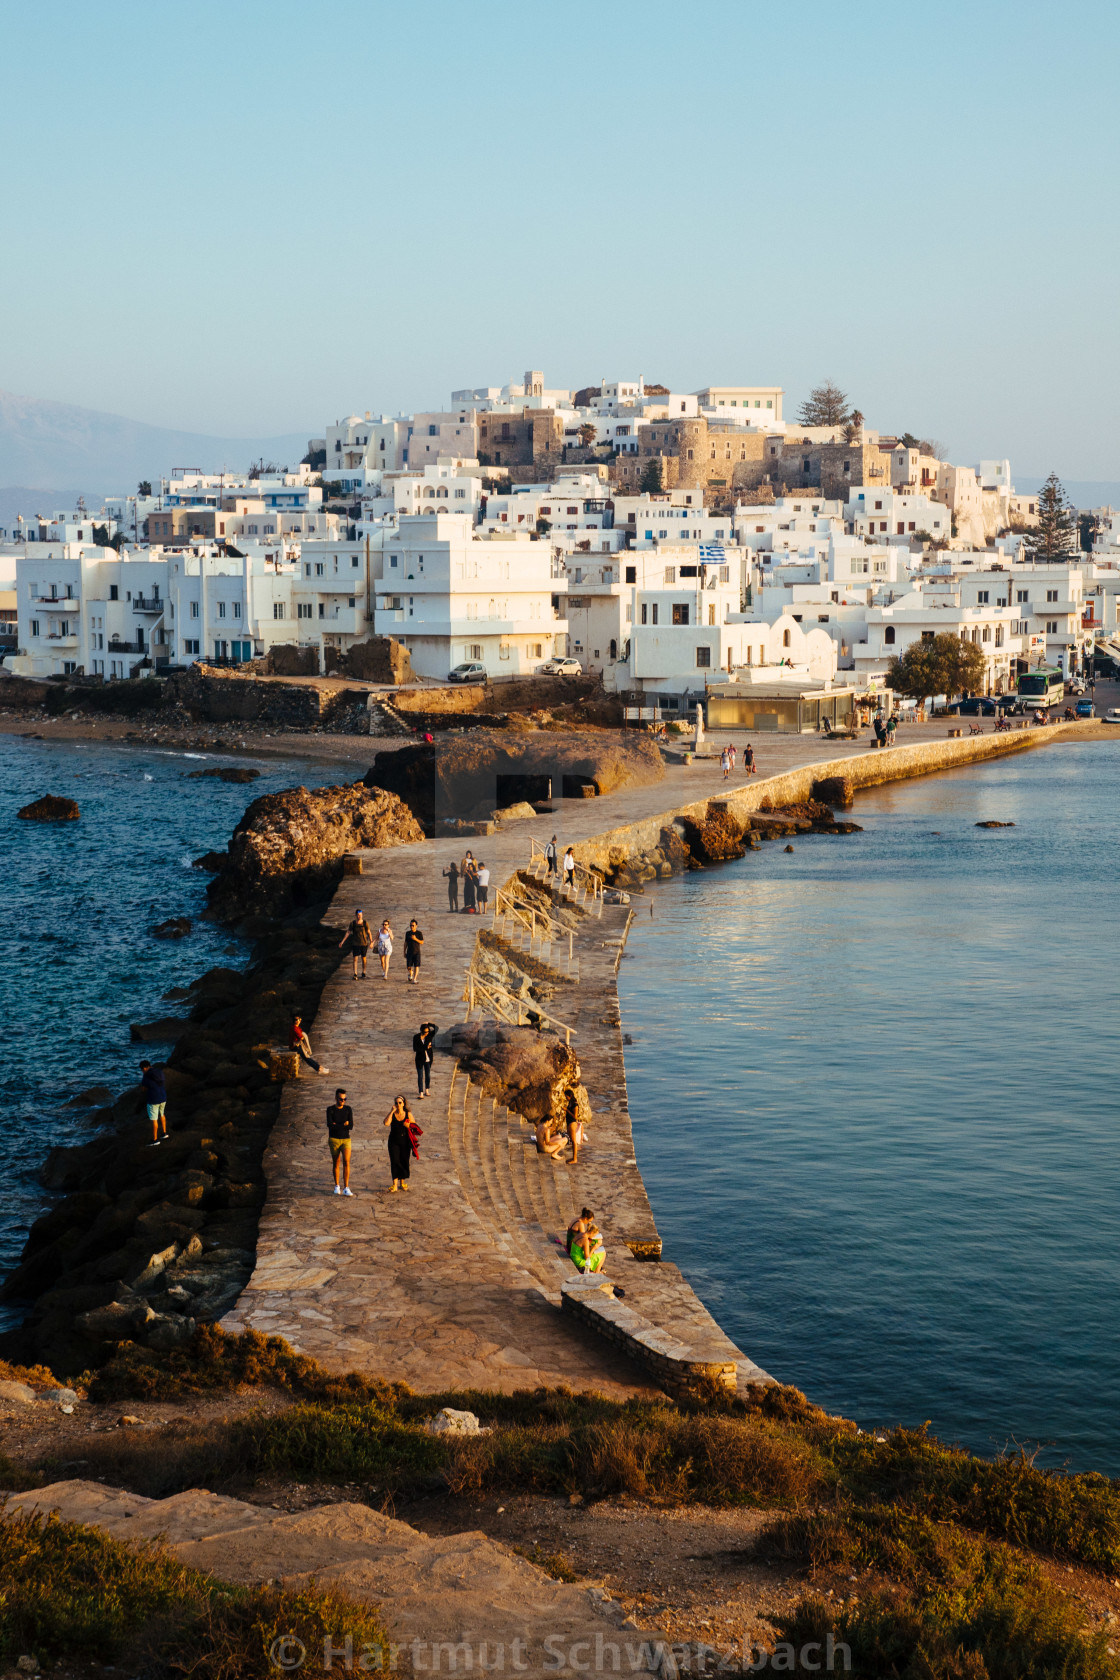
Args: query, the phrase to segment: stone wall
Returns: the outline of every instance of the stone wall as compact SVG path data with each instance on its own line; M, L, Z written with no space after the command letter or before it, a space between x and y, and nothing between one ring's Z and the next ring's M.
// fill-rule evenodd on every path
M325 674L335 674L375 683L396 685L414 681L409 651L393 637L371 636L343 650L329 646L324 649Z
M271 647L261 661L254 663L255 668L265 675L294 676L310 676L320 674L318 648L313 646L299 646L292 644L282 644Z
M194 720L216 722L225 721L266 722L312 729L320 724L325 704L332 696L314 685L288 685L193 668L187 672L174 674L166 681L171 700L183 706Z

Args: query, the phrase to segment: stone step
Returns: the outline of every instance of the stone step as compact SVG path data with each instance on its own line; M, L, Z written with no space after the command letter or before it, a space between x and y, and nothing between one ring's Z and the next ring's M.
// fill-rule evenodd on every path
M164 1532L178 1561L218 1579L242 1585L279 1581L295 1591L312 1583L380 1608L391 1640L405 1648L418 1641L418 1667L438 1671L442 1660L474 1672L498 1667L497 1652L518 1649L517 1669L530 1680L582 1674L587 1651L616 1643L627 1672L669 1672L658 1635L622 1626L622 1607L586 1588L557 1582L503 1545L476 1531L428 1537L401 1521L351 1501L285 1514L192 1490L164 1501L145 1500L89 1482L69 1481L10 1497L5 1512L57 1513L62 1520L90 1524L125 1542ZM236 1525L205 1532L215 1515Z

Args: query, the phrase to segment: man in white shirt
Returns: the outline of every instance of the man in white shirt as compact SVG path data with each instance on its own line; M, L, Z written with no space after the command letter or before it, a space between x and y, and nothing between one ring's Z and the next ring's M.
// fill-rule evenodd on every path
M485 912L487 905L489 877L490 872L482 860L479 860L477 875L477 899L480 912Z

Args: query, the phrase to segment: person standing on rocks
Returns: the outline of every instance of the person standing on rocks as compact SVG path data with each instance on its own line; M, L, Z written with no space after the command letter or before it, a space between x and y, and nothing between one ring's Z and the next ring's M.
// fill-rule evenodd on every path
M314 1059L307 1035L303 1028L301 1016L297 1014L293 1016L289 1034L289 1049L298 1053L300 1058L318 1074L328 1074L330 1070Z
M545 854L548 874L555 879L558 874L558 859L557 838L554 833L546 847Z
M388 1149L392 1182L392 1192L407 1191L413 1147L411 1125L415 1124L407 1099L404 1095L398 1095L383 1124L388 1130Z
M570 891L574 892L575 882L575 870L576 864L573 848L569 845L565 850L563 862L564 880L565 887Z
M580 1147L583 1141L583 1122L580 1116L578 1098L575 1089L569 1089L567 1096L565 1121L567 1136L572 1149L571 1165L578 1164Z
M479 859L477 871L477 896L479 913L485 913L487 906L490 872L483 861Z
M459 868L453 859L447 868L442 873L448 884L448 905L449 913L458 913L459 907Z
M151 1061L145 1060L140 1063L141 1082L145 1095L147 1117L152 1127L152 1137L150 1147L158 1146L167 1136L165 1107L167 1098L164 1066L152 1066Z
M353 941L354 980L367 978L366 965L368 952L373 942L373 935L361 909L356 909L354 917L348 927L339 946L340 950L349 940Z
M419 1099L426 1099L430 1090L431 1069L434 1057L434 1040L438 1029L434 1023L424 1021L413 1038L413 1048Z
M334 1104L326 1110L329 1147L333 1164L334 1194L350 1197L352 1193L349 1187L353 1122L352 1110L346 1101L345 1089L337 1089Z
M393 949L392 929L387 918L382 921L377 940L377 951L381 964L384 980L388 981L389 962Z
M408 984L418 984L421 961L421 949L425 939L418 927L417 921L413 917L406 932L404 944L407 978Z

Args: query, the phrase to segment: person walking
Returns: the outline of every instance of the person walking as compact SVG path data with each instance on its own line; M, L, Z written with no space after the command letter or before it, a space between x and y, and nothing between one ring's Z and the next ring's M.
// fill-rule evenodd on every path
M479 913L485 913L487 908L488 892L490 873L484 862L479 859L477 871L477 897L479 909Z
M421 961L421 949L424 942L424 936L418 928L417 922L413 917L405 934L404 949L408 984L418 984Z
M361 909L356 909L354 917L349 924L338 949L343 948L349 940L353 941L354 980L367 978L366 963L369 950L373 943L372 931L364 917Z
M557 838L554 833L546 847L545 854L548 874L554 879L558 874L558 861Z
M449 913L458 913L459 907L459 868L453 859L447 868L442 873L448 884L448 907Z
M381 964L384 980L388 980L389 961L393 950L393 944L392 929L387 918L382 921L377 940L377 951Z
M730 761L730 766L733 774L736 766L737 750L734 743L729 743L727 749Z
M318 1074L327 1075L330 1070L315 1059L306 1033L303 1028L301 1016L297 1014L293 1016L289 1034L289 1049L298 1052L300 1059L308 1065Z
M728 780L730 775L730 757L728 749L725 747L721 753L720 760L720 765L722 773L722 777L724 781Z
M392 1192L407 1191L413 1147L412 1128L415 1124L406 1096L398 1095L383 1124L388 1130L388 1149L392 1182Z
M749 741L744 748L744 770L746 774L751 775L756 774L756 767L753 749Z
M898 720L896 715L892 714L887 721L886 728L886 745L893 746L898 725Z
M334 1194L350 1197L352 1193L349 1187L353 1122L352 1110L346 1103L346 1090L336 1089L334 1104L326 1110L328 1140L333 1166Z
M463 907L464 913L476 913L477 869L472 852L467 850L461 866L460 873L463 885Z
M152 1127L151 1148L157 1146L167 1138L166 1108L167 1097L164 1065L153 1066L150 1061L144 1060L140 1062L141 1082L145 1098L147 1117Z
M563 860L564 882L569 891L574 891L576 862L573 849L570 844L565 851Z
M873 727L877 745L881 751L885 743L885 730L882 718L880 713L876 712L873 721Z
M430 1090L431 1069L434 1057L434 1042L437 1030L436 1024L424 1021L413 1038L413 1048L419 1099L426 1099Z

